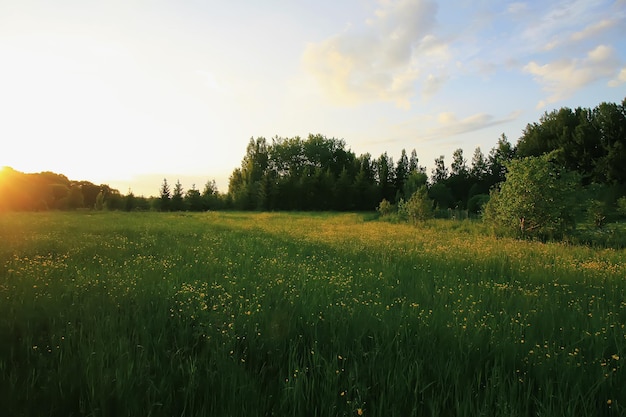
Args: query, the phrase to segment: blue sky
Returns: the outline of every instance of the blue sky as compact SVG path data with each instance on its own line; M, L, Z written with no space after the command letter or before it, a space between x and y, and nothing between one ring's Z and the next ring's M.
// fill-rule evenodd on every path
M221 192L227 191L228 176L239 166L250 137L306 137L310 132L343 139L357 155L368 152L376 157L385 152L397 160L402 149L416 149L421 164L431 169L434 159L443 154L449 165L454 149L462 148L468 161L478 146L486 155L503 132L515 144L527 123L536 122L544 112L563 107L593 107L603 101L620 102L626 97L626 0L500 1L496 0L443 2L421 0L261 1L16 1L0 0L0 163L25 172L55 171L72 179L106 183L126 194L130 188L136 195L156 195L163 178L201 189L208 180L215 179Z

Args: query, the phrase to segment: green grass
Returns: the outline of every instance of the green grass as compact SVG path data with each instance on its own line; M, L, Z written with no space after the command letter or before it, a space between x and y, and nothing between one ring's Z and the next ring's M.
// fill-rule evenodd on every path
M119 213L17 213L0 215L0 402L7 416L265 416L440 416L618 416L626 414L626 338L626 251L498 239L485 235L471 223L434 220L418 228L369 220L367 215L331 214L204 213L200 214Z

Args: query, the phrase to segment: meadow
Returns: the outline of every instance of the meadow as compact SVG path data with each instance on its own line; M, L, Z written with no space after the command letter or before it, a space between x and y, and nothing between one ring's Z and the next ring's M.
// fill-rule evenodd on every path
M262 213L215 212L197 213L46 212L0 214L0 416L564 416L626 416L626 251L495 238L474 221L433 220L417 226L381 222L366 214Z

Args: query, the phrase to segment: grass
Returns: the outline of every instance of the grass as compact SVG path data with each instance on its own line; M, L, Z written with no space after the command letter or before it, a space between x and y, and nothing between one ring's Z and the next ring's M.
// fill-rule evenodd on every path
M13 213L0 216L0 402L7 416L199 416L203 415L256 416L618 416L626 414L626 326L626 251L496 239L481 232L475 223L434 220L417 227L368 220L368 215L288 213L213 213L191 214L130 213Z

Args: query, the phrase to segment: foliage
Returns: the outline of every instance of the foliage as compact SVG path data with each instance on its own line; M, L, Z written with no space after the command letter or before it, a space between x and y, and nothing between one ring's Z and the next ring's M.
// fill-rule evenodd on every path
M467 208L470 213L478 214L483 212L485 206L489 200L490 196L487 194L477 194L473 196L468 200Z
M626 98L621 104L611 103L602 103L594 108L563 108L544 114L538 122L527 125L517 145L519 155L523 157L528 156L537 156L557 150L559 160L567 169L578 172L582 177L585 184L595 183L606 184L626 184L626 118Z
M445 209L450 208L454 206L454 198L450 189L444 182L438 182L429 187L428 191L429 197L433 200L435 204L438 209Z
M241 165L232 172L229 181L228 196L237 210L374 210L383 198L392 204L409 197L420 185L424 184L425 168L419 166L416 150L411 151L410 157L404 149L396 163L385 151L377 159L368 154L357 156L347 148L343 140L310 134L305 140L299 137L289 138L274 137L270 143L264 138L251 138Z
M391 214L395 212L396 210L395 206L385 199L383 199L379 204L377 208L378 213L382 216L386 216Z
M607 215L607 206L605 202L597 200L592 200L588 203L587 212L590 220L596 228L602 228L605 224L606 219Z
M170 209L173 211L181 211L185 209L184 200L184 191L182 185L179 180L177 180L170 201Z
M160 204L159 211L169 211L171 207L171 193L169 185L166 178L164 178L163 182L160 189Z
M421 186L406 202L402 201L402 204L399 204L398 209L399 213L407 218L412 223L414 224L433 218L433 208L434 202L428 196L428 191L426 186Z
M624 217L626 217L626 196L624 197L622 197L617 200L617 210L620 215Z
M529 157L512 161L507 165L508 171L505 182L499 188L492 191L490 199L485 208L485 221L500 230L522 237L532 237L553 238L562 236L574 227L574 213L572 209L575 205L576 192L578 188L579 178L576 174L561 168L558 164L554 162L552 154L547 154L540 157Z

